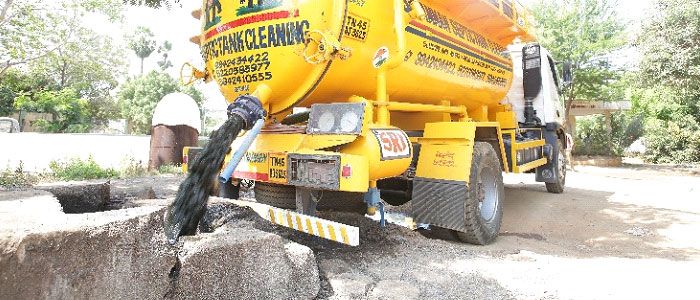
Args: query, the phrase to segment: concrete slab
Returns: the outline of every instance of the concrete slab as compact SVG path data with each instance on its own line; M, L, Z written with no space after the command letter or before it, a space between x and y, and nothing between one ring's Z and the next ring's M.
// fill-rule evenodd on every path
M314 255L308 247L288 241L276 235L254 229L234 228L225 225L214 233L185 238L180 257L181 267L175 288L176 299L309 299L315 298L320 288L320 283Z
M194 299L219 298L242 299L279 298L310 299L316 296L320 288L318 269L313 252L307 247L254 228L254 221L236 222L231 218L211 233L184 238L175 246L167 245L162 231L164 206L150 206L87 214L63 214L57 200L44 192L35 192L0 197L0 231L0 288L4 298L15 299ZM256 213L239 211L237 215L253 215Z
M0 287L5 297L13 299L103 299L113 298L150 299L161 298L168 290L169 272L176 261L176 249L168 247L162 240L160 234L162 210L157 208L141 208L120 212L111 212L82 215L53 215L54 222L47 222L33 228L25 228L8 237L0 237Z

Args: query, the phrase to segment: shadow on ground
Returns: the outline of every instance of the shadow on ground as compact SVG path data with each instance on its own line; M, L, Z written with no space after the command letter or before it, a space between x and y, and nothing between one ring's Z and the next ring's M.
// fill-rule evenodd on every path
M539 184L507 185L502 236L494 247L515 248L529 250L539 253L564 256L587 257L663 258L677 260L688 260L700 254L700 248L673 246L677 239L692 238L692 235L669 234L671 227L698 224L699 215L693 213L622 203L610 200L615 193L573 188L567 188L565 195L547 194L543 186Z

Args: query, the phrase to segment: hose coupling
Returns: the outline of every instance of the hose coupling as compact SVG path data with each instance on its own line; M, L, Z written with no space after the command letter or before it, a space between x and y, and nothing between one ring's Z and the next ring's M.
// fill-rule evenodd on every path
M239 97L232 103L228 106L227 113L229 118L236 115L242 118L245 122L245 130L250 130L254 125L257 120L265 118L267 114L263 107L261 101L256 97L249 95L244 95Z

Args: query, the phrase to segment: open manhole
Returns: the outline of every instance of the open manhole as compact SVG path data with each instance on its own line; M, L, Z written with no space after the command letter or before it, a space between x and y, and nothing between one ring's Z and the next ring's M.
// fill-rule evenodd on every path
M59 201L64 213L69 214L78 214L99 212L108 210L108 204L110 200L110 182L100 183L55 183L38 186L35 188L52 193Z

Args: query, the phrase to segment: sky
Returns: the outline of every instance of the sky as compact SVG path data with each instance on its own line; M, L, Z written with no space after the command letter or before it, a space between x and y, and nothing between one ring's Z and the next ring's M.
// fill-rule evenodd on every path
M157 10L140 7L130 7L125 14L124 24L118 25L101 22L104 26L100 26L103 33L110 34L115 40L123 39L124 35L134 31L139 26L144 26L150 28L160 42L167 40L173 44L173 50L170 57L174 67L168 71L178 79L180 68L185 62L189 62L196 66L202 66L203 62L200 56L198 47L189 42L189 38L199 33L200 23L189 14L200 6L200 1L183 1L183 7L175 7L170 10L161 9ZM638 24L644 17L646 11L651 8L652 0L619 0L619 14L631 23L631 28L638 28ZM220 115L226 107L226 103L213 82L209 84L199 84L199 89L203 91L206 98L205 109L209 111L217 111ZM139 75L139 60L131 51L127 51L130 63L129 70L129 75ZM146 61L145 70L157 69L156 62L160 57L155 54ZM519 0L523 5L528 5L538 0ZM631 52L620 55L626 57L635 57L635 53Z

